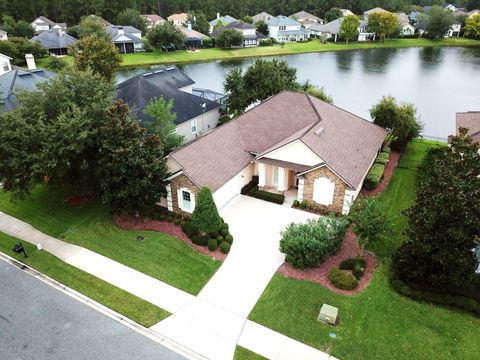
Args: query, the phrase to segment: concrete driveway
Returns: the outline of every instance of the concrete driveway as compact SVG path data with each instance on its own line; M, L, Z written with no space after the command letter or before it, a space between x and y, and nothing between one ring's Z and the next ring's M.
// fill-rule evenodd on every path
M229 255L224 263L195 299L170 317L151 328L210 359L232 359L235 347L244 328L246 319L277 269L284 262L284 256L279 250L280 231L291 222L304 222L308 219L317 217L316 215L245 196L239 195L222 209L221 215L229 225L234 241Z

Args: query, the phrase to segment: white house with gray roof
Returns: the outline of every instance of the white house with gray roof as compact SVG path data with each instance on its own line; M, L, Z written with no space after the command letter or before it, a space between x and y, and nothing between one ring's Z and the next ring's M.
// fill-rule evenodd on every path
M110 25L106 27L106 31L111 37L112 41L119 50L120 54L140 52L144 50L144 45L142 39L141 31L131 26Z
M61 29L65 31L67 27L65 23L57 23L43 16L40 16L30 23L36 33L38 33L52 29Z
M220 17L220 13L217 13L217 18L209 22L210 26L210 33L212 33L216 25L219 23L223 24L223 26L225 26L238 20L229 15L221 16Z
M217 29L212 33L212 37L216 39L222 33L227 30L235 30L241 32L243 36L243 47L254 47L259 45L261 40L265 40L269 37L257 31L255 25L239 21L235 21L221 28Z
M10 62L12 59L12 58L0 53L0 76L12 70L12 67Z
M260 21L265 21L263 22L268 23L269 20L275 16L269 15L271 14L264 12L262 12L257 14L253 16L252 15L252 20L254 24L255 24Z
M343 17L325 24L313 25L309 27L309 31L310 31L312 35L328 40L329 39L333 39L334 43L338 41L340 37L340 32L341 24L344 18ZM358 36L357 41L367 41L375 39L375 34L368 30L368 21L364 20L360 20L360 25L358 29Z
M42 47L47 50L51 54L59 56L68 54L68 47L75 44L77 41L77 39L69 35L61 28L51 29L42 32L30 39L31 42L39 42Z
M280 15L269 20L268 25L269 32L269 36L274 39L278 42L291 42L302 41L307 40L310 36L310 31L303 28L301 23L295 20L285 16Z

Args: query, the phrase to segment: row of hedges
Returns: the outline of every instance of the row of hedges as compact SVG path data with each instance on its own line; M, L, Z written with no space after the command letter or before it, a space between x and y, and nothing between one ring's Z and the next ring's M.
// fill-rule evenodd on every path
M283 204L284 200L285 200L285 196L281 194L272 193L265 191L261 190L260 191L256 185L255 187L250 190L248 194L249 195L256 198L270 202L278 204Z
M194 244L201 246L207 246L210 251L215 251L220 247L221 252L227 254L230 250L231 245L233 242L233 236L229 233L229 229L228 224L223 222L219 231L201 235L194 225L188 220L181 223L181 229Z
M348 225L348 220L331 216L315 219L311 219L304 223L297 224L291 223L286 229L281 232L282 238L280 241L280 251L285 254L287 262L291 263L293 267L297 268L314 267L319 265L324 259L328 255L337 251L343 240L345 231Z
M252 180L244 186L242 187L241 192L242 195L246 195L253 189L258 186L259 181L259 177L257 176L252 176Z
M364 184L365 189L370 190L374 190L380 183L383 178L384 171L389 159L390 148L386 147L382 151L377 157L366 178Z
M331 209L327 206L319 204L317 204L312 201L308 201L304 200L300 201L298 200L294 200L293 204L293 208L297 208L307 210L320 215L334 215L334 214Z

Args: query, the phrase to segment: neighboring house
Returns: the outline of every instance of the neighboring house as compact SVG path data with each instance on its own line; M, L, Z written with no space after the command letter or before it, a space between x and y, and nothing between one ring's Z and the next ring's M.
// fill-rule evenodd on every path
M0 29L0 41L3 41L8 40L8 36L6 32Z
M333 39L334 43L338 41L340 37L340 32L341 24L344 18L342 17L326 24L321 25L321 24L309 26L309 30L312 35L328 40L329 39ZM368 21L364 20L360 20L360 25L358 29L359 33L356 41L367 41L375 39L375 34L368 31Z
M184 13L179 13L177 14L173 14L168 17L167 20L172 22L175 26L182 26L186 24L188 19L188 14Z
M186 141L190 141L216 127L220 116L219 112L220 104L216 102L192 94L192 89L195 82L184 73L174 66L163 69L137 75L121 83L117 87L117 98L123 100L132 110L143 126L151 120L149 116L144 113L145 109L151 100L162 97L167 101L173 100L173 111L176 115L175 125L179 134L183 135Z
M29 70L25 70L18 68L13 68L11 71L7 72L0 76L0 95L2 106L0 106L0 111L8 111L17 107L16 94L19 90L35 91L38 84L49 80L55 77L55 73L43 69Z
M460 112L456 113L456 134L459 135L458 131L460 127L466 128L469 130L468 134L472 137L475 142L480 143L480 111L470 111L466 112Z
M145 20L147 24L147 29L150 29L157 25L162 24L166 21L165 19L160 16L156 14L145 14L140 16L145 19Z
M415 28L419 35L422 36L426 31L427 25L425 21L419 21L414 24Z
M62 29L51 29L41 32L29 40L32 42L39 42L43 48L47 50L51 54L59 56L68 55L68 47L75 44L77 41L77 39L69 35Z
M253 16L252 15L252 20L254 24L260 21L264 21L266 24L272 17L273 19L273 16L265 12L260 12L262 13L257 14Z
M65 31L67 27L65 23L57 23L43 16L40 16L34 20L34 21L30 23L36 33L38 33L51 29L61 29Z
M450 28L450 29L447 30L444 36L445 37L457 37L460 35L461 29L461 23L457 21L454 21Z
M225 26L237 21L238 20L229 15L221 16L220 17L220 13L217 13L217 18L209 22L210 26L210 33L212 33L215 27L219 22Z
M12 71L12 67L10 61L13 59L1 53L0 54L0 76L8 72Z
M455 5L451 4L446 4L444 7L444 9L449 10L452 12L454 12L458 9Z
M351 113L306 94L286 91L272 97L264 102L188 145L174 151L168 156L167 163L170 175L167 180L167 206L170 211L191 213L195 206L195 198L200 188L205 186L211 189L216 206L220 209L241 192L242 187L252 180L253 175L258 176L260 188L266 191L291 195L300 201L304 200L324 206L326 211L347 214L361 189L365 178L381 148L387 134L386 130Z
M323 25L324 21L324 20L316 16L305 11L300 11L296 13L289 16L289 18L291 18L300 22L303 24L305 21L310 22L315 22Z
M390 13L390 12L382 8L378 7L375 8L374 8L364 12L363 16L364 20L368 20L368 16L373 13L384 12Z
M347 9L340 9L341 13L342 11L342 16L345 17L345 16L354 15L354 14L351 10Z
M254 47L259 45L261 40L268 39L268 36L266 36L257 31L255 25L239 21L236 21L216 30L212 33L212 37L216 39L222 33L227 30L235 30L241 32L243 36L244 40L243 47Z
M184 36L184 45L188 48L199 48L203 46L203 42L204 40L209 38L208 36L192 29L191 23L187 23L187 26L177 26L177 28L181 31Z
M269 37L274 38L278 42L284 43L287 42L291 42L302 41L307 40L310 36L310 31L303 28L301 23L295 20L285 16L280 15L269 20L268 25L269 33Z
M468 17L472 17L472 16L480 14L480 10L479 9L476 9L469 11L467 14Z
M415 12L411 12L408 16L412 23L413 21L414 25L419 19L423 13L418 11L413 11Z
M403 12L397 12L395 14L398 20L400 32L401 37L402 36L411 36L415 34L415 28L410 22L410 18Z
M90 14L92 15L88 15L87 18L93 18L98 19L103 22L104 27L111 26L112 26L112 24L103 18L97 15Z
M118 49L121 54L132 53L139 52L144 50L144 45L142 41L141 31L131 26L123 26L111 25L106 27L106 31L110 36L114 44Z

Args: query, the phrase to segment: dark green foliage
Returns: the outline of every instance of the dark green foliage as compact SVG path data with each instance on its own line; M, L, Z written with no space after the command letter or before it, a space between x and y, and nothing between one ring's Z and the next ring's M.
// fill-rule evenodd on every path
M303 91L310 95L330 104L333 104L333 98L329 95L328 95L323 87L321 88L317 87L313 85L307 80L305 83L301 84L298 86L298 90Z
M174 221L174 217L172 216L168 216L167 219L168 222L172 223Z
M68 66L67 62L61 58L55 56L51 56L48 60L46 67L49 69L57 72L62 70Z
M220 231L221 236L225 236L224 237L228 235L229 234L228 229L222 228Z
M224 237L219 235L219 236L216 237L216 239L218 243L219 244L220 244L224 241Z
M198 234L198 230L189 222L184 222L182 225L182 230L190 239L194 237L194 236Z
M224 229L228 230L229 229L229 225L222 220L224 219L221 219L222 222L221 229Z
M358 29L360 25L360 21L358 17L355 15L348 15L343 18L343 20L341 24L339 34L342 39L344 39L348 44L348 41L356 40L358 36Z
M300 208L305 209L306 209L308 205L306 201L305 202L304 200L300 202Z
M196 235L192 237L192 243L193 243L200 246L207 246L208 240L209 242L209 238L208 236L204 236Z
M272 193L258 189L258 187L256 187L251 190L250 189L249 195L256 198L274 203L279 204L283 204L284 200L285 200L285 196L281 194Z
M339 267L342 270L352 270L357 266L359 266L365 268L366 266L366 261L364 257L354 257L346 260L342 261Z
M218 212L218 210L212 196L210 189L206 187L202 187L198 193L195 208L193 212L192 217L191 223L201 232L208 233L219 231L222 226L222 222Z
M48 52L44 49L42 47L39 42L30 42L28 39L19 37L9 37L8 40L0 41L0 53L1 53L12 58L12 64L17 65L22 65L26 63L25 56L27 54L32 54L35 59L43 58L47 56Z
M141 15L139 11L130 8L126 8L117 15L116 22L117 25L126 26L132 26L139 30L144 34L147 29L147 24L145 19Z
M80 38L86 37L92 35L94 35L110 39L105 30L105 25L103 21L99 17L95 16L85 16L80 22L78 26L77 33Z
M231 246L231 244L225 241L220 244L220 249L222 253L227 254L229 253Z
M174 221L175 225L180 225L181 224L181 220L179 219L175 219Z
M207 246L209 250L209 251L213 251L217 250L218 246L218 243L216 239L209 239L207 245Z
M30 23L24 20L19 20L17 23L11 16L3 15L1 21L0 28L6 32L9 38L12 37L20 37L28 39L32 38L34 35L34 30Z
M385 165L388 163L389 159L389 154L384 152L381 152L377 157L375 160L375 163Z
M221 33L216 39L216 46L219 47L226 49L229 49L233 47L241 47L243 44L244 39L243 34L239 31L233 29L229 29L221 32Z
M264 46L273 46L273 43L271 39L263 39L265 40L260 40L260 41L259 45L263 47Z
M202 43L204 48L209 48L214 47L214 40L211 38L207 38L203 39Z
M391 150L391 148L387 146L386 146L382 149L382 153L390 154Z
M325 13L325 20L327 23L335 20L342 17L343 15L342 11L338 8L334 7L335 8L332 8Z
M413 205L406 213L409 219L409 225L406 232L408 239L399 249L394 257L394 267L397 277L408 284L427 284L435 291L461 293L462 289L471 287L477 261L473 251L480 243L480 175L480 160L479 145L472 142L472 138L461 127L459 136L452 137L450 146L435 150L428 154L419 170L422 174L417 179L417 188L416 199Z
M434 38L439 38L443 37L445 33L451 26L453 24L454 18L451 11L435 4L430 10L426 16L426 31L429 37Z
M215 231L210 233L209 234L211 238L218 238L216 237L220 236L220 232L219 231Z
M323 218L312 219L305 223L298 224L292 223L288 225L286 229L281 232L282 238L280 241L280 251L286 255L286 261L291 263L294 268L316 267L329 254L337 250L343 241L344 233L348 224L347 220L331 216Z
M241 192L242 195L244 195L248 194L250 190L257 186L258 186L258 176L253 176L251 181L242 187Z
M225 236L225 242L226 242L230 244L234 243L233 242L233 236L230 234L229 234Z
M383 174L385 169L385 165L376 163L372 167L367 175L367 176L364 182L364 187L368 190L372 190L376 188L381 181L383 177Z
M256 28L257 31L264 35L268 36L269 31L268 29L268 25L269 24L265 23L262 19L255 24ZM270 40L270 41L272 44L274 43ZM265 46L264 44L263 46Z
M200 11L196 11L194 12L190 12L188 13L187 22L190 22L192 26L192 29L201 33L204 34L208 35L210 26L209 22L206 17L204 13Z
M179 30L170 22L165 22L165 23L157 25L150 30L147 34L147 38L149 43L155 48L162 51L162 47L173 45L177 49L182 48L184 43L184 37L183 33Z
M341 270L337 267L333 267L328 274L328 278L331 284L335 287L342 290L353 290L358 287L358 281L356 277L352 274L346 271Z
M299 207L300 205L300 201L295 199L293 202L293 207Z

